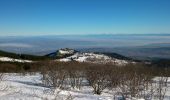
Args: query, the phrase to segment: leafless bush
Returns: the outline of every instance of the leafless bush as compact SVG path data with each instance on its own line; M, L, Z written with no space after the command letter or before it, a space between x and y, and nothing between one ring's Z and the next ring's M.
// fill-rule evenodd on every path
M160 100L164 100L166 92L167 92L167 88L168 86L167 85L168 77L166 77L160 76L162 77L158 77L157 80L154 80L157 82L153 83L157 86L155 87L156 93L154 95L156 96L153 98Z
M83 80L84 78L84 72L75 70L71 70L73 71L69 71L69 79L68 79L71 86L73 88L81 89Z
M17 71L17 67L16 69L17 66L13 64L7 63L4 63L0 64L0 71L1 73L8 72L12 72L13 70L13 72Z
M43 81L46 86L58 87L63 89L67 87L68 86L72 86L70 87L80 89L83 85L83 80L87 80L88 81L88 85L92 87L95 94L101 94L105 88L106 89L114 90L117 92L116 94L122 95L123 98L140 98L149 99L153 98L153 97L156 92L155 87L156 87L153 83L152 78L156 76L156 75L160 76L160 72L161 71L156 68L146 66L142 64L134 64L123 66L115 66L111 64L99 64L71 62L53 62L49 61L51 62L45 62L44 64L40 64L43 66L41 70L41 72L43 76ZM163 76L169 75L167 73L163 72L164 74ZM161 88L159 93L164 93L161 89L163 88ZM158 87L162 87L162 85L158 86Z
M46 86L55 87L57 87L62 88L64 84L64 80L66 79L67 73L63 68L63 67L59 65L55 65L57 64L53 62L49 62L48 65L45 65L43 70L42 71L43 77L43 81Z
M61 72L57 71L48 71L46 75L44 77L44 82L46 86L49 86L62 88L64 84L63 83L65 79L66 76L64 71L59 71Z
M111 89L113 89L113 90L118 92L116 93L120 95L124 98L141 98L148 98L148 91L151 84L150 84L152 77L152 76L149 69L143 66L139 65L126 65L128 66L118 67L114 67L112 73L108 76L110 76L111 84Z
M0 73L0 80L1 82L4 76L4 74L2 73Z
M97 67L93 66L94 67L89 67L87 70L86 75L87 81L88 79L89 85L93 88L93 92L96 94L100 95L104 89L105 89L109 86L110 82L109 80L108 71L106 67L98 65Z

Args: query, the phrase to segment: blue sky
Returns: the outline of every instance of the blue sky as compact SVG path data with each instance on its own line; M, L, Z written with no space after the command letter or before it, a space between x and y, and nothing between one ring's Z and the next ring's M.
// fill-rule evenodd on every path
M44 35L75 34L101 34L105 33L110 34L119 34L126 33L124 34L137 33L135 34L144 33L170 33L170 0L0 0L0 36L13 35Z

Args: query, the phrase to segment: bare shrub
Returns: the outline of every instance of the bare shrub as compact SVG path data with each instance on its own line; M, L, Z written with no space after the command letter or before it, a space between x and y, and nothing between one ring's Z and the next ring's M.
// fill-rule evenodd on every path
M162 77L158 77L156 81L155 79L156 83L154 84L156 84L156 88L154 89L156 89L156 93L154 94L156 99L160 100L164 100L166 92L167 92L167 90L168 84L167 86L168 77L166 77L160 76Z
M152 77L148 68L141 65L125 65L127 66L119 67L115 67L112 69L112 73L108 76L110 76L111 83L110 88L118 92L115 94L118 94L122 96L124 98L148 98L148 91Z
M92 66L88 67L87 71L86 72L86 77L88 81L90 86L93 88L93 92L96 94L100 95L104 89L106 89L109 85L110 84L109 81L108 71L106 67L99 65L97 66Z
M51 62L49 62L48 65L45 65L43 71L42 70L43 77L43 81L46 86L55 87L57 87L62 88L64 84L64 80L66 79L67 73L63 68L61 65L57 65L57 63Z
M96 64L88 63L68 62L54 62L50 61L42 64L40 65L44 67L42 67L41 72L43 76L43 81L46 86L57 87L58 87L63 89L70 85L73 89L75 88L80 89L83 85L83 80L88 80L87 84L93 88L93 92L100 95L103 91L104 89L108 89L116 91L118 95L122 95L123 98L138 98L151 99L156 92L155 87L156 87L152 80L155 76L160 76L160 72L165 74L161 75L164 76L169 75L168 71L167 73L164 72L154 67L150 67L146 66L143 64L131 64L124 66L117 66L110 64ZM157 87L161 87L163 86L159 86Z
M4 73L5 72L14 72L18 70L19 68L17 70L17 66L13 64L7 63L4 63L0 64L0 72Z
M81 89L83 80L84 78L83 79L84 76L82 71L79 71L75 70L73 71L69 71L69 79L68 79L70 84L73 89L75 88L80 89Z
M4 76L4 74L2 73L0 73L0 81L2 81Z

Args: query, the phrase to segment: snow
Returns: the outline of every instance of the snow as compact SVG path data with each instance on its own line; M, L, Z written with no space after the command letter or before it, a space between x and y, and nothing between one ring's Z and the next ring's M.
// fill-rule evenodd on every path
M72 89L64 90L56 89L54 90L47 87L43 87L41 79L42 76L41 75L37 73L34 75L26 75L24 76L20 74L16 74L14 73L12 74L6 74L2 82L0 82L0 100L45 100L55 100L56 97L57 99L58 100L65 100L69 97L74 99L75 100L112 100L112 95L106 93L100 96L101 95L95 95L92 93L92 89L89 87L85 87L80 91L81 90Z
M75 54L69 57L65 58L59 59L59 61L64 61L65 62L75 60L73 61L84 62L99 63L105 64L108 63L112 63L116 65L124 65L128 64L128 61L124 60L116 59L117 58L112 58L103 54L88 53L75 53Z
M93 94L92 90L93 89L87 86L82 87L82 89L81 90L73 89L62 90L60 89L51 89L47 87L44 87L42 84L41 78L42 78L41 74L37 73L31 74L25 74L27 75L12 73L6 73L3 78L1 82L0 80L0 100L66 100L68 97L73 99L74 100L114 100L113 95L114 91L109 91L105 90L101 95L97 95ZM164 100L169 100L170 98L170 86L167 88L166 99ZM133 99L136 100L145 100L141 98L139 99ZM154 80L157 80L159 78L154 78ZM170 78L169 78L168 83L170 79ZM129 100L131 99L126 99ZM117 98L116 100L118 100ZM170 82L169 84L170 85Z
M6 57L0 57L0 61L5 62L19 62L23 63L28 62L29 63L33 61L29 60L25 60L17 59Z
M72 49L64 48L66 49L60 49L59 52L61 54L73 54L75 51Z
M62 59L58 60L60 61L67 62L71 61L71 59L64 58Z

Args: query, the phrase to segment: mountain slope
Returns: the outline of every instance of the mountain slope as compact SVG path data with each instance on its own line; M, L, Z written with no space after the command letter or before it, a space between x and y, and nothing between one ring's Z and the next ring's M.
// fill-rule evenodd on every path
M58 57L57 61L62 61L66 62L71 61L86 62L95 63L101 64L105 64L110 63L116 65L125 65L129 63L135 63L135 61L133 59L123 56L119 54L113 53L103 53L99 52L101 53L97 52L81 52L75 51L77 52L72 53L69 55L66 54L65 56L65 54L63 55L58 52L60 51L59 49L56 53L51 53L50 55L46 55L54 58L55 56L56 58ZM58 55L62 55L62 57L60 56Z
M64 49L60 49L55 52L50 53L44 56L49 57L55 59L65 58L71 56L77 52L79 52L73 49L66 48L63 50Z
M19 59L32 60L36 60L34 61L40 60L51 59L48 57L42 56L38 56L23 54L19 54L7 52L0 50L0 57L7 57L15 59Z
M80 51L87 52L99 52L114 53L118 53L118 54L126 56L134 59L143 60L151 60L156 58L165 59L170 59L170 47L166 45L169 45L167 44L166 44L162 45L164 44L158 45L160 44L155 44L153 45L140 46L132 47L128 47L112 48L88 48L80 49Z

